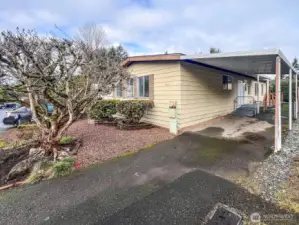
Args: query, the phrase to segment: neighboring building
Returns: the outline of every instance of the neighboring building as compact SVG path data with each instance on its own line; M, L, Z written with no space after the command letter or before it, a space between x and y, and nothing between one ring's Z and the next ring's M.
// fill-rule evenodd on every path
M154 108L149 111L143 120L165 128L170 128L170 123L169 104L176 103L176 128L178 131L188 130L190 127L230 113L237 107L243 104L252 103L257 100L257 82L255 78L247 75L242 75L219 68L212 67L208 65L187 62L180 59L183 54L174 54L154 55L130 57L123 63L133 77L117 88L111 97L123 99L150 99L154 100ZM267 89L265 80L260 80L260 101L262 101Z

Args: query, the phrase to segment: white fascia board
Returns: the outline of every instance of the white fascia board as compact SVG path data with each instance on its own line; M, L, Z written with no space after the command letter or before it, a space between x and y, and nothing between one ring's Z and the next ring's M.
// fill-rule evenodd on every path
M203 54L189 55L185 55L180 57L181 60L187 59L191 59L210 58L216 58L235 57L255 56L272 55L278 55L280 51L279 49L264 49L266 50L250 51L246 51L228 52L219 53Z
M283 61L290 67L295 74L298 74L298 72L292 65L285 56L282 52L283 51L279 50L278 54Z
M265 49L261 50L245 51L228 52L218 53L202 54L190 55L186 55L180 56L181 61L182 60L191 59L208 59L218 58L237 57L256 56L263 56L267 55L280 56L280 57L292 70L295 74L299 74L299 71L295 69L285 56L280 49Z

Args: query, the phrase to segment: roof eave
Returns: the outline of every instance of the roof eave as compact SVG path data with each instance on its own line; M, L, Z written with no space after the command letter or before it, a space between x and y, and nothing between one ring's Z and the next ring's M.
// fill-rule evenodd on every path
M181 60L185 60L190 59L190 60L195 59L200 59L217 58L236 57L255 56L271 55L276 56L280 56L280 57L292 70L295 74L298 74L299 71L296 70L288 60L285 56L280 49L263 49L265 50L252 51L248 51L230 52L216 53L210 54L190 55L180 56Z
M166 61L171 61L180 60L181 54L165 54L163 55L148 55L140 56L130 57L123 62L122 65L125 67L130 65L131 64L135 62L149 62Z
M264 49L266 50L249 51L245 51L227 52L219 53L205 54L201 54L191 55L181 56L181 59L191 59L210 58L219 58L232 57L236 57L253 56L272 55L278 55L280 51L279 49Z

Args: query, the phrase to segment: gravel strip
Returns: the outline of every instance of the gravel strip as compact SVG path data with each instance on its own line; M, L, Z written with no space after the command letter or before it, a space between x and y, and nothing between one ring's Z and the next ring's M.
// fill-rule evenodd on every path
M293 125L293 130L289 132L283 143L281 152L277 153L278 154L273 154L263 162L253 174L254 181L259 187L260 194L265 200L275 202L277 192L281 190L283 182L287 180L290 174L290 166L293 161L294 157L299 154L299 121L296 121Z
M70 127L68 131L68 135L83 139L82 140L83 142L79 150L78 155L78 159L80 166L84 167L91 164L104 161L121 155L127 152L135 152L141 149L158 143L162 141L170 139L174 137L167 129L159 128L155 127L155 128L139 130L119 130L112 126L96 125L88 124L86 120L81 120L76 122Z

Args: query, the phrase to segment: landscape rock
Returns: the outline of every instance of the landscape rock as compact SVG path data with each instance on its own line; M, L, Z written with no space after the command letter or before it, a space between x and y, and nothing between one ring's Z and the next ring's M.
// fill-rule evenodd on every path
M37 161L39 162L34 163L31 170L31 173L35 173L39 171L41 169L42 161Z
M282 184L289 178L291 171L291 165L294 161L299 163L299 138L298 140L299 132L299 121L296 121L293 125L293 130L289 132L283 143L281 151L270 156L259 166L253 174L253 181L256 185L260 187L260 193L263 198L268 201L275 202L277 192L282 191Z
M12 168L7 176L7 179L8 181L16 178L17 177L22 176L29 172L31 168L33 163L32 162L30 159L26 159L18 163Z
M31 148L29 152L29 156L27 159L23 160L15 165L10 171L7 176L6 180L9 181L18 177L23 176L28 173L29 173L34 164L35 163L42 160L43 159L43 155L41 149L39 149Z
M42 149L40 148L31 148L29 151L29 157L31 157L39 155L43 155L44 153Z
M74 147L73 148L70 153L72 155L77 155L78 151L81 146L82 143L81 140L77 140Z
M65 151L59 151L58 153L58 157L57 158L59 161L70 156L69 152Z

